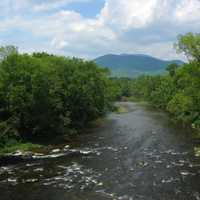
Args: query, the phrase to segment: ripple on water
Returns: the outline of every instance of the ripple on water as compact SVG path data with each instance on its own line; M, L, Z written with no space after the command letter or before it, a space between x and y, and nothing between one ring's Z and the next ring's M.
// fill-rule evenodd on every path
M180 174L184 177L189 176L187 175L194 176L196 175L196 173L193 173L188 171L181 171Z
M39 168L33 169L33 172L43 172L44 170L45 169L41 167Z
M47 186L51 185L51 186L68 190L72 189L79 189L82 191L88 188L92 188L96 186L102 186L103 184L102 182L98 181L98 179L101 174L96 173L94 170L86 168L83 166L75 162L71 164L73 165L67 166L65 166L59 165L58 168L63 169L63 174L54 176L55 177L48 178L43 181L43 185Z
M100 154L101 156L101 152L99 152L99 148L92 148L94 149L89 148L86 148L82 149L69 149L68 151L72 153L75 153L83 155L83 156L86 155L94 154L99 156Z
M163 178L161 182L164 184L165 183L170 183L180 181L180 179L179 178L169 177L171 178L164 179Z

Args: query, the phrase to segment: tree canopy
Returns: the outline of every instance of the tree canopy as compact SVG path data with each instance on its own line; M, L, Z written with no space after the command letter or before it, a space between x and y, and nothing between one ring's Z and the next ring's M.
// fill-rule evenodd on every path
M68 134L75 130L79 130L89 122L105 114L111 105L113 97L112 92L110 92L111 86L108 76L107 70L98 68L96 64L90 61L86 61L76 58L69 58L47 54L47 53L19 54L12 48L1 48L4 53L1 55L6 55L0 64L0 127L1 131L0 136L11 134L16 135L21 138L30 138L39 135L49 135Z
M178 41L176 45L175 45L179 52L185 53L189 58L189 63L186 63L181 66L174 64L169 65L166 70L170 73L159 76L142 76L133 80L132 83L132 89L131 93L138 98L147 100L151 102L155 106L163 109L169 112L175 119L189 123L194 124L192 125L200 129L200 34L195 34L190 33L178 36Z
M200 62L200 35L199 33L195 34L191 33L188 33L184 35L179 35L178 37L178 41L175 45L176 48L178 52L184 53L189 59L194 60Z

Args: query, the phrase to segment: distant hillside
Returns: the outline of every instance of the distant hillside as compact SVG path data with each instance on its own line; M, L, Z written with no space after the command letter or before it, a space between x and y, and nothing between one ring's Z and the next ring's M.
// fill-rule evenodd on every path
M131 55L127 54L123 54L117 55L109 54L97 58L93 61L100 66L109 68L111 71L113 76L126 77L130 77L137 76L141 74L156 74L163 73L165 70L166 66L172 63L183 64L183 62L179 60L175 60L167 61L155 58L150 56L139 54Z

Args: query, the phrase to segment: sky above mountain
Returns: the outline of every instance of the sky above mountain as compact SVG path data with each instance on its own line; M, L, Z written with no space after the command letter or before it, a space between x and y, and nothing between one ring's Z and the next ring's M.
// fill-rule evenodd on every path
M12 44L19 47L20 51L25 52L42 51L69 56L77 56L85 58L94 58L101 55L109 53L135 53L149 54L164 59L184 58L180 55L177 55L173 48L173 44L176 40L178 34L183 34L187 32L200 33L200 0L0 0L0 45L5 45Z

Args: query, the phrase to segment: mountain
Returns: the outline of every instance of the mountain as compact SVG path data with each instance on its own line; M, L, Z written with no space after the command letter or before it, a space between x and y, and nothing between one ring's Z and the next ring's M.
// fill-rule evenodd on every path
M139 54L133 54L135 55L127 54L119 54L121 55L108 54L94 59L94 62L100 66L109 68L111 70L112 76L125 77L132 77L137 76L141 74L156 74L163 73L168 65L172 63L182 64L184 63L180 60L174 60L168 61L155 58L147 55Z

